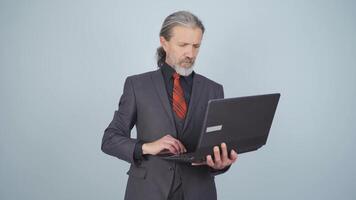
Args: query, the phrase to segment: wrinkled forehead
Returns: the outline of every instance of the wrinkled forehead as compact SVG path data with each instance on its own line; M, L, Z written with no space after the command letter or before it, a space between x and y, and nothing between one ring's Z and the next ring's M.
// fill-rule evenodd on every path
M175 26L172 30L171 40L174 42L184 43L191 44L200 44L202 39L203 34L201 29L198 27L193 27L179 26Z

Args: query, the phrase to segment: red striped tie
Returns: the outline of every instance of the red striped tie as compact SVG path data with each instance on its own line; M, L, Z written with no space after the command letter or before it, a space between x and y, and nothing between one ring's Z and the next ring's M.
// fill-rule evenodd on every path
M180 78L179 74L175 72L173 75L174 80L173 93L173 109L176 114L180 119L184 119L186 115L187 110L187 106L185 101L184 94L183 90L180 84L179 78Z

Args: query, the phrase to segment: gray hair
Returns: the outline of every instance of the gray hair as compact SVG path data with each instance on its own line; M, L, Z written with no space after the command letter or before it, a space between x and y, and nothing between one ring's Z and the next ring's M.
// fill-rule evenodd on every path
M173 13L167 17L166 18L163 23L160 32L159 36L162 36L165 40L169 41L171 39L172 35L172 29L177 26L183 26L187 27L194 28L196 27L201 29L201 30L203 34L205 30L204 26L199 18L193 14L187 11L179 11ZM164 50L162 46L161 46L157 48L157 50L156 55L158 67L160 67L164 62L166 57L166 53Z

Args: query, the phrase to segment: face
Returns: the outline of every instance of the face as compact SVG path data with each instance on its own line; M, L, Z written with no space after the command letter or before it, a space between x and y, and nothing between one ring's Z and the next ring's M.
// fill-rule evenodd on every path
M160 38L161 45L164 49L166 53L166 63L174 67L187 68L192 68L199 51L203 34L200 28L193 28L181 26L177 26L172 29L172 36L168 42L165 38L161 37Z

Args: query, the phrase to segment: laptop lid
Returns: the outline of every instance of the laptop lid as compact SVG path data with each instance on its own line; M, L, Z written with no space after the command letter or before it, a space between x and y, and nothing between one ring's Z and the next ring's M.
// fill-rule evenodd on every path
M225 142L229 150L233 149L240 153L242 153L255 150L266 144L267 139L272 123L280 96L279 92L274 94L269 94L250 96L231 98L209 100L207 109L199 142L196 150L201 153L212 152L212 147Z

